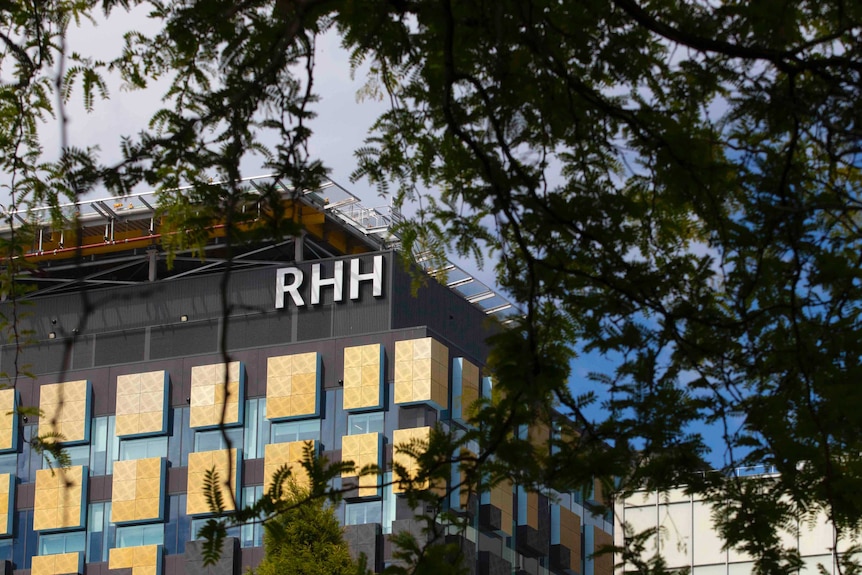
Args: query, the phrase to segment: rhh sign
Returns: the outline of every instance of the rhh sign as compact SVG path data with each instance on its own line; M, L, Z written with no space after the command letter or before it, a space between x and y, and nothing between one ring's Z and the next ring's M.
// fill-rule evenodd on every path
M285 296L289 295L296 307L306 306L305 301L300 293L305 277L304 271L296 267L280 268L276 272L275 299L275 308L280 309L285 307ZM350 259L349 284L349 300L355 300L359 298L360 282L372 282L372 295L377 298L383 295L383 265L384 259L382 255L374 255L373 260L372 271L364 273L360 272L360 258ZM334 273L332 278L321 278L321 263L312 264L311 269L310 294L310 305L320 304L320 289L326 287L331 287L333 291L333 301L338 302L343 301L344 260L334 261Z

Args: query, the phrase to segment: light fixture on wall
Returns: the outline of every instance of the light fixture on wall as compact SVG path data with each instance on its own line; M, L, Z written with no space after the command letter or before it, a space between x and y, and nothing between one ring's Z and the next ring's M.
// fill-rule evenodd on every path
M56 339L56 332L52 332L54 331L50 332L49 331L48 338L51 339Z
M180 316L180 322L188 322L188 315L184 314Z

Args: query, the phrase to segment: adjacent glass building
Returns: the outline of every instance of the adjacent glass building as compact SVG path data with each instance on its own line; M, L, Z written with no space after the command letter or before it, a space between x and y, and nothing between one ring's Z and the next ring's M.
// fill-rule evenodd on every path
M195 532L211 513L201 490L205 471L215 466L229 482L228 505L249 503L262 495L274 470L285 463L297 471L306 441L330 460L380 465L384 488L373 477L336 478L336 487L350 490L336 511L354 553L364 552L378 571L392 559L388 535L406 529L421 532L390 471L394 459L409 468L412 463L393 446L427 436L433 426L466 430L465 407L491 387L480 371L488 353L484 337L499 324L485 320L508 307L491 291L466 276L445 282L429 281L415 293L412 277L399 262L387 227L398 214L360 208L355 198L335 186L284 200L306 231L301 237L249 246L234 254L230 279L224 284L225 247L215 227L203 258L180 254L169 269L161 252L161 229L153 198L146 194L77 205L85 225L80 262L66 240L70 232L40 225L27 256L37 266L20 279L36 286L26 307L6 300L0 307L8 321L16 314L29 343L0 347L0 368L11 386L0 392L0 555L10 569L35 575L127 573L153 575L201 571L201 555ZM531 493L511 483L470 499L451 489L444 504L470 514L474 527L445 536L461 544L473 573L551 573L611 575L611 557L590 558L591 551L611 541L612 524L587 512L579 495L568 493ZM258 564L263 554L260 525L234 528L216 572L238 574ZM62 437L72 465L59 470L33 450L33 438L49 432ZM16 415L15 404L40 407L41 417ZM25 216L38 222L42 211Z

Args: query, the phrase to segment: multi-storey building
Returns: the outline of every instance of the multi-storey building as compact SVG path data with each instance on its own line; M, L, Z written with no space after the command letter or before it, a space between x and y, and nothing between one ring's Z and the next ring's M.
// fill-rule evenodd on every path
M659 553L668 569L686 571L694 575L750 575L753 571L753 557L744 551L726 546L713 524L713 505L701 496L688 494L683 486L664 493L648 490L637 491L627 498L619 498L615 503L615 544L620 547L626 545L626 527L634 534L652 530L652 534L646 542L644 550L644 561ZM837 541L834 528L823 512L799 518L794 524L781 526L781 545L788 549L797 549L803 562L800 574L805 575L840 573L839 564L840 554L848 552L855 541ZM755 480L770 476L773 470L744 468L736 471L742 480ZM635 571L635 565L625 562L621 554L616 559L617 567L625 573Z
M38 225L25 259L34 264L18 278L35 286L26 306L7 298L0 310L28 342L0 347L0 367L12 386L0 392L0 556L9 569L34 575L131 573L149 575L201 572L200 544L194 541L198 526L212 513L202 494L203 473L214 466L228 479L233 498L240 506L260 497L276 467L298 463L306 441L330 460L380 465L383 477L338 478L336 487L350 490L336 509L354 553L364 552L379 571L393 557L387 535L407 528L421 534L414 513L392 482L392 459L411 465L393 446L410 439L427 437L433 426L466 430L465 406L490 388L482 374L487 334L501 323L488 320L511 307L483 285L453 268L446 282L428 281L414 294L412 277L391 248L392 211L361 209L355 197L332 185L297 197L285 193L284 202L304 229L302 236L242 247L234 253L228 277L222 229L214 225L203 257L180 253L169 268L161 251L164 230L150 193L62 207L81 216L82 237L64 225L54 229L40 209L12 216ZM586 511L577 494L529 492L507 483L469 500L450 489L444 503L468 513L473 527L446 537L461 544L472 573L555 573L609 575L610 557L592 560L591 550L611 541L611 523ZM261 525L235 527L214 573L241 573L263 557ZM52 470L34 448L33 439L50 432L61 434L71 466ZM14 414L14 405L39 407L42 416Z

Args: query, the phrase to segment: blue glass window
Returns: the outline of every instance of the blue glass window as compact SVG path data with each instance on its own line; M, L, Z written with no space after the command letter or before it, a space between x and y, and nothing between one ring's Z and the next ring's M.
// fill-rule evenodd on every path
M38 542L38 534L33 529L33 510L23 510L15 513L14 537L13 552L13 561L15 569L31 569L31 558L37 554Z
M121 548L126 547L132 547L145 545L164 544L164 525L160 523L155 524L125 526L116 528L116 546Z
M226 429L224 434L220 429L195 432L194 447L194 452L202 452L226 449L231 448L243 448L243 431L240 427L233 429ZM227 440L225 438L226 434Z
M151 438L128 439L120 441L119 454L119 459L124 461L157 457L167 457L168 451L168 437L149 437Z
M260 521L242 525L240 529L240 543L241 547L260 547L263 543L263 527ZM251 506L263 496L263 485L257 486L242 487L242 503L243 507Z
M192 538L189 535L189 519L185 512L187 497L185 494L169 495L169 516L172 520L164 525L165 533L165 554L172 555L183 554L185 550L185 543Z
M0 455L0 473L16 474L18 467L18 457L16 453L9 453L11 454Z
M348 435L355 435L378 432L383 434L384 428L384 412L372 412L370 413L350 414L348 417Z
M91 428L91 442L89 468L90 475L108 475L112 474L113 463L116 459L119 449L119 439L115 434L115 416L106 416L94 418Z
M243 455L244 459L251 459L262 458L264 455L264 446L268 441L270 434L270 421L264 417L266 406L266 398L257 398L255 399L247 400L245 409L247 416L245 420L244 432Z
M90 461L90 446L86 444L74 446L64 446L63 451L70 457L70 466L89 465ZM46 451L41 455L42 469L55 468L59 466L53 455Z
M85 551L85 533L82 531L68 533L42 534L39 538L39 555L46 555Z
M186 467L188 463L188 455L192 450L194 442L194 433L189 424L189 407L182 408L173 408L171 411L171 417L169 423L169 460L172 466L177 467Z
M349 503L345 505L345 525L353 525L373 523L381 523L382 517L382 501L373 501L371 502Z
M191 540L197 540L201 538L198 535L200 530L207 522L210 518L191 519ZM227 529L227 537L240 537L240 526L232 526Z
M313 440L320 441L320 420L307 420L305 421L296 421L271 423L271 434L270 443L276 443Z

